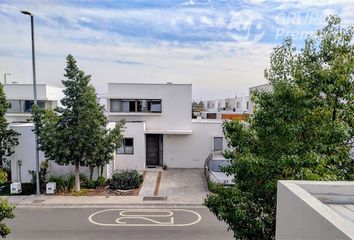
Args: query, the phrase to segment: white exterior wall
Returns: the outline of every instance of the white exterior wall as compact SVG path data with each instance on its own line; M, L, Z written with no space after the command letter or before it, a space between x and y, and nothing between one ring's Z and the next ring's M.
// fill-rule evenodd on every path
M123 136L127 138L133 138L134 150L134 154L114 154L114 170L132 169L141 170L145 169L146 159L146 147L144 130L145 126L145 122L127 122L125 130Z
M320 201L319 199L324 199L321 201L330 201L330 198L337 197L342 204L350 204L348 201L354 192L354 184L349 182L323 182L289 181L278 181L277 198L276 233L276 240L295 239L319 239L323 240L342 239L354 239L354 224L349 221ZM353 199L351 203L354 204Z
M192 84L135 84L113 83L109 83L108 86L107 102L108 108L107 108L109 120L115 122L119 121L121 119L125 119L128 121L144 121L145 123L146 130L191 130L192 96ZM162 109L161 113L143 113L139 112L135 113L122 113L110 112L110 99L161 99Z
M33 84L5 84L4 87L4 91L8 100L34 100L33 93ZM39 100L52 101L52 107L61 106L60 100L64 97L63 88L48 85L44 84L37 84L37 99ZM5 116L8 122L26 122L31 117L31 113L7 113Z
M10 124L10 128L16 131L21 134L18 138L19 138L19 145L14 147L15 153L10 156L11 164L11 170L12 182L16 182L20 181L20 174L21 176L21 182L31 182L32 177L29 173L30 170L36 170L36 164L35 141L35 136L32 130L34 127L32 123L27 123L17 124L13 123L15 124ZM69 165L63 166L58 165L53 161L49 161L48 174L53 176L74 175L74 166ZM89 168L85 167L81 167L79 172L89 177ZM45 160L44 152L40 151L39 156L40 163ZM18 165L18 160L22 160L21 171ZM103 176L107 177L107 172L105 167L103 174ZM96 178L97 176L97 172L95 168L93 177Z
M20 174L21 176L21 182L31 182L32 178L28 171L36 169L35 158L36 160L35 149L35 136L33 132L32 133L33 125L31 124L15 124L9 126L16 131L21 134L18 138L19 138L19 145L14 147L15 153L10 157L11 161L11 171L12 181L15 182L20 181ZM40 152L39 158L41 163L44 159L44 153ZM22 161L21 171L19 171L18 160Z
M192 134L186 135L164 135L163 144L164 150L163 159L163 163L172 168L203 168L206 157L212 152L213 142L213 137L222 137L222 121L197 121L192 121ZM224 150L227 145L228 144L224 138L223 146Z

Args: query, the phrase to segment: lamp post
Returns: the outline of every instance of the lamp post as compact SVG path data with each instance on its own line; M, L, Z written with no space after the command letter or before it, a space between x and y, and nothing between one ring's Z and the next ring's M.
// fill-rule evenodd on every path
M38 105L37 104L37 94L36 77L35 58L35 53L34 34L34 17L30 12L26 11L21 11L22 14L29 15L31 19L31 29L32 49L32 58L33 78L33 88L34 100L34 104ZM38 196L40 193L40 188L39 169L39 157L38 140L38 136L35 132L35 142L36 162L36 192Z
M7 76L11 75L11 73L4 73L4 85L8 84L7 83Z

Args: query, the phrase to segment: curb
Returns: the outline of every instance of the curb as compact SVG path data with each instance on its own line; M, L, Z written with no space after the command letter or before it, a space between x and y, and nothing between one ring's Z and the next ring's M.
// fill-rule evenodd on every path
M30 203L26 204L27 203L23 204L19 203L21 204L11 204L16 206L16 208L207 208L201 204L197 204L171 203L148 203L126 204L103 204L105 203L99 204L34 204Z

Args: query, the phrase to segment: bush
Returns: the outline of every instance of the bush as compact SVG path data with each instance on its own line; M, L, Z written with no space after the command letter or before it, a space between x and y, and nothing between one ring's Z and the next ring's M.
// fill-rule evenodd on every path
M88 180L86 186L82 186L85 187L86 187L90 189L93 189L97 187L97 182L93 180Z
M56 184L56 191L60 193L61 192L67 192L72 190L75 184L75 176L73 175L69 175L71 176L52 176L49 178L49 182L55 182Z
M7 181L8 176L7 172L2 169L0 171L0 185L2 185L6 183Z
M143 182L143 176L140 174L135 170L127 170L119 172L113 174L112 179L110 182L110 188L115 189L126 190L133 189L139 187L142 182Z
M97 184L100 188L101 187L105 186L106 182L106 180L103 176L99 176L97 180Z

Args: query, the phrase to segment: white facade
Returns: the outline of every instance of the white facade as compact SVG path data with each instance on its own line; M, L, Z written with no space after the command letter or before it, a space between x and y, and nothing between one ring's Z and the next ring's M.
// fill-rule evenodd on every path
M277 198L276 233L276 240L293 239L321 239L325 240L340 239L354 239L354 182L348 182L302 181L278 181Z
M10 107L6 116L8 122L27 122L31 115L30 112L31 105L33 104L33 84L5 84L4 87L4 91L6 95L7 100L10 104ZM49 108L54 108L60 105L60 100L63 96L63 90L62 88L49 85L45 84L37 84L37 96L38 104L41 107L48 109Z
M222 137L222 121L192 121L191 116L192 88L192 84L132 84L110 83L108 87L107 102L108 110L107 114L111 122L116 122L123 119L126 121L126 128L124 132L124 138L129 140L129 151L121 150L118 154L116 152L113 167L115 170L124 169L133 169L142 170L148 167L165 166L175 168L203 168L205 159L213 149L213 137ZM160 109L157 107L153 113L148 107L142 111L140 107L148 101L154 101L159 102ZM222 145L226 147L226 142Z
M123 146L115 152L113 161L106 167L104 175L109 178L115 170L132 169L143 170L148 167L166 166L173 168L203 168L205 159L214 149L214 138L223 141L223 150L227 145L222 135L222 121L192 120L191 116L192 110L192 84L139 84L109 83L108 87L107 100L107 115L110 122L108 127L112 128L119 121L124 119L126 123L124 133ZM33 123L22 123L30 117L30 113L23 113L13 120L13 115L8 113L7 117L10 123L10 127L20 133L19 145L15 147L15 153L11 157L12 180L26 182L32 181L28 170L35 170L35 140L33 130ZM32 85L14 85L6 89L7 99L22 100L31 100L32 95ZM49 87L45 85L40 85L38 99L55 101L58 103L62 95L62 89ZM49 169L49 175L73 174L73 166L59 166L50 160ZM44 154L40 151L40 163L45 159ZM88 174L88 168L81 168L81 172Z

